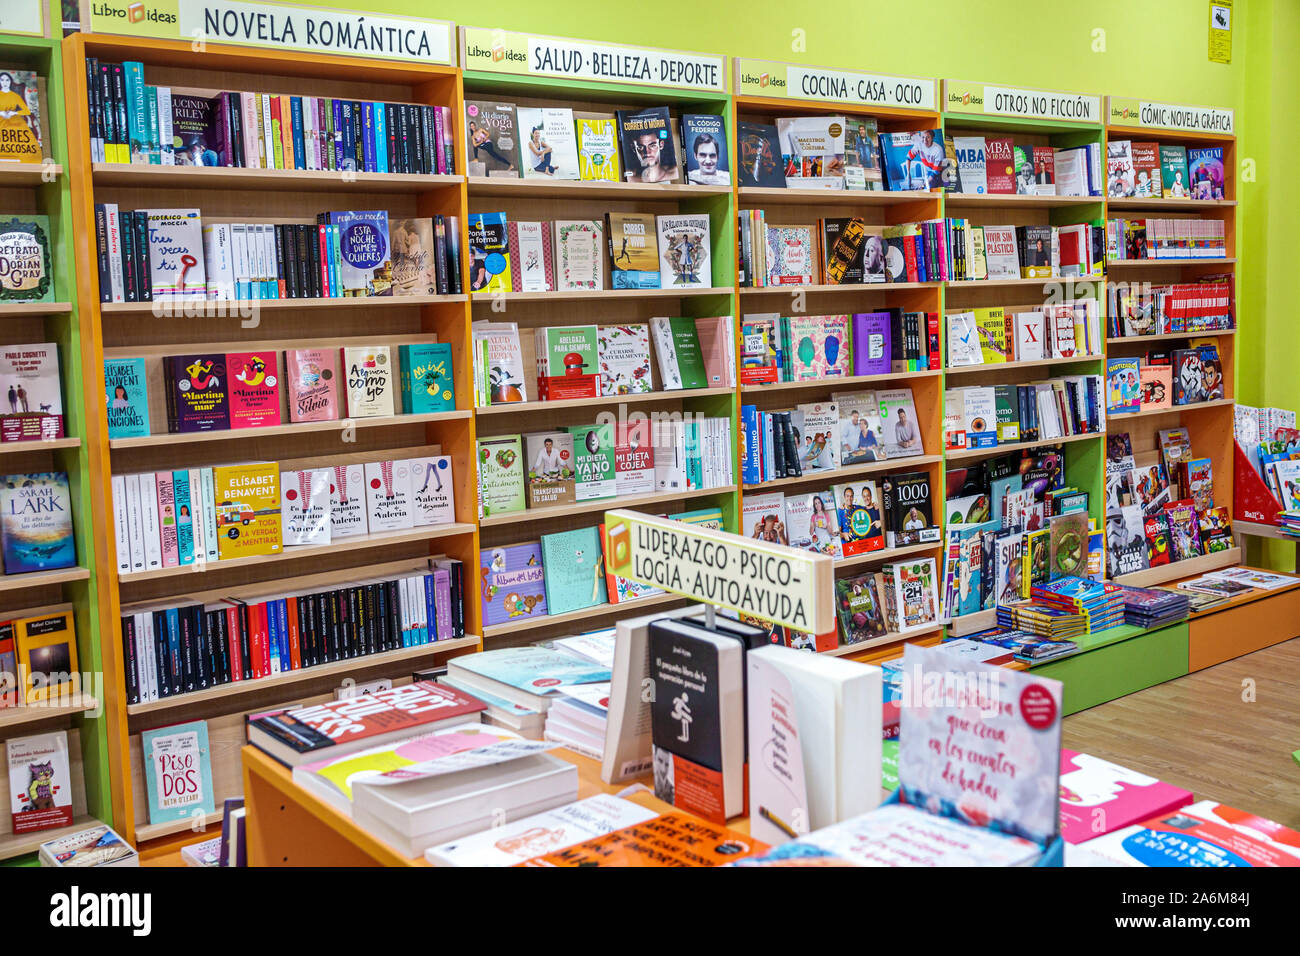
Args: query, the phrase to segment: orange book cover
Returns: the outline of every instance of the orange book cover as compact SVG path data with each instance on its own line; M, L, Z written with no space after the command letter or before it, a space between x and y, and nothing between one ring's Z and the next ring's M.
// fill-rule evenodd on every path
M518 866L578 867L583 866L632 867L710 867L765 853L769 849L766 844L738 832L681 812L670 812L649 820L526 861Z
M282 148L286 169L296 169L296 162L294 142L292 104L292 98L288 95L279 95L280 105Z

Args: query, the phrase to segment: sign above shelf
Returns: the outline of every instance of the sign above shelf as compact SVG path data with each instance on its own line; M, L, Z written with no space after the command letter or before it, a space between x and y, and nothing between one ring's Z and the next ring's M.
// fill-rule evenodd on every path
M875 74L746 58L736 58L736 89L739 94L796 100L829 101L902 109L935 110L936 83L934 79Z
M511 32L497 29L461 27L462 65L464 69L507 75L550 77L702 91L727 92L726 56Z
M1084 125L1099 125L1102 121L1101 96L1071 92L1010 87L949 79L944 81L944 112L994 117L1043 120Z
M281 3L249 2L242 0L152 0L147 4L132 0L95 0L90 6L89 31L96 33L220 43L314 53L353 56L455 66L454 25L450 22Z
M45 17L45 8L46 0L3 0L0 4L0 34L5 34L46 37L47 33Z
M1110 125L1229 135L1234 134L1234 110L1207 106L1170 105L1131 98L1108 96L1107 121Z

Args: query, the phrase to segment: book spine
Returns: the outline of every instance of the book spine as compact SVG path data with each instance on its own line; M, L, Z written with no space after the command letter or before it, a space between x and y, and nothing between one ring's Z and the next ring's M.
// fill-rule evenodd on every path
M307 160L303 106L303 98L295 95L291 100L291 129L294 160L294 169L309 169Z

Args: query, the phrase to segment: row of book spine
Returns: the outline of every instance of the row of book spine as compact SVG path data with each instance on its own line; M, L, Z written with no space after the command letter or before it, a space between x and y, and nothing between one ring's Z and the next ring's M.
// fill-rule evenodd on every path
M301 592L262 600L223 599L209 604L191 603L130 611L121 618L126 693L129 704L155 701L234 682L247 681L331 663L465 636L463 565L458 560L436 560L429 572L362 581L337 588Z
M89 125L93 162L165 165L214 165L244 168L357 171L376 173L447 174L455 172L454 130L450 107L251 92L222 92L210 98L145 84L143 62L104 63L93 57L86 60ZM213 156L177 159L175 150L178 133L183 149L192 145L185 133L196 134L201 151Z

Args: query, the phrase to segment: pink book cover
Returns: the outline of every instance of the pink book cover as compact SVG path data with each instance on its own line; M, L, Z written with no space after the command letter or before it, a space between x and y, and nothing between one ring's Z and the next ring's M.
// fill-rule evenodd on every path
M436 569L434 573L436 630L437 640L450 639L453 635L451 612L450 572L444 569Z
M179 565L178 531L175 503L175 493L173 473L169 471L156 472L157 500L163 567L174 567Z
M725 340L731 329L729 317L702 317L695 320L700 348L705 367L706 379L706 388L726 387L729 383L726 367L730 353Z
M275 426L281 424L280 384L278 375L277 352L270 350L250 353L231 353L226 356L226 365L229 378L229 397L231 429L237 429Z
M289 411L291 422L301 422L334 420L338 418L338 397L339 381L337 367L338 351L330 349L302 349L285 351Z
M527 250L520 250L520 221L507 221L508 243L512 284L512 288L515 292L555 290L555 275L553 257L553 237L550 221L525 222L535 241L530 242ZM539 284L545 287L535 288Z
M1078 844L1150 818L1184 807L1193 801L1192 793L1140 773L1093 756L1062 749L1060 782L1061 836L1069 843Z

